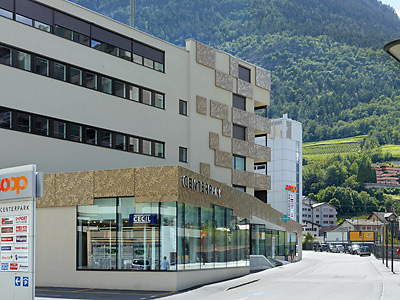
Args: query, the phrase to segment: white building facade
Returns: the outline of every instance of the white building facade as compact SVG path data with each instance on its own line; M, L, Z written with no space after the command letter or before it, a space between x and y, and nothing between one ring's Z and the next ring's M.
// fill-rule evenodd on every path
M279 211L289 216L294 220L300 223L302 222L302 131L302 126L299 122L289 119L286 113L282 118L271 120L271 132L268 136L267 144L271 149L271 161L267 165L267 173L271 178L271 190L268 191L267 203Z

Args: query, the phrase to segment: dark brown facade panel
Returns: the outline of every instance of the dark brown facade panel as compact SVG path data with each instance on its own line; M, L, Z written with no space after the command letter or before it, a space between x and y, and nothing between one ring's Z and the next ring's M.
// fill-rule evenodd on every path
M16 0L16 13L25 16L48 24L52 24L53 22L53 10L50 9L32 1L28 0ZM3 1L5 0L0 0Z

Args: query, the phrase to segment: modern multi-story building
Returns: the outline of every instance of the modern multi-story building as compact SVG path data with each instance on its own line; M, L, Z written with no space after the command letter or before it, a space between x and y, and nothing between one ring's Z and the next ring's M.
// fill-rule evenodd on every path
M0 105L1 168L34 163L44 174L44 195L37 203L37 285L162 290L175 290L249 273L249 254L261 254L271 258L282 256L285 246L294 250L301 237L301 226L294 221L284 222L280 213L255 197L266 193L271 184L270 175L254 173L254 166L271 161L271 149L256 142L256 137L270 134L271 126L265 112L270 100L270 72L193 40L188 40L183 49L63 0L1 0L0 5L0 70L2 95ZM164 255L170 262L170 272L160 272L159 263ZM301 260L301 248L297 254Z
M267 144L271 149L271 160L267 164L267 173L271 178L271 188L268 192L268 198L267 202L274 208L283 213L288 215L292 219L301 223L302 211L302 124L289 118L285 113L282 118L271 120L271 131L268 135ZM260 170L265 164L256 163L255 168L256 172L260 172ZM256 139L261 140L261 136Z
M309 231L316 232L313 230L316 225L320 227L318 231L320 235L327 231L331 231L337 227L336 223L337 221L337 211L335 207L325 202L319 203L303 196L302 205L302 216L303 226L308 228L310 225L312 229Z

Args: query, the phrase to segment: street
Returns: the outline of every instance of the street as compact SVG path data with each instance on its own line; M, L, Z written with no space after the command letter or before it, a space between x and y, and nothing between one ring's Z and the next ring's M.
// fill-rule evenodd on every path
M372 256L358 257L360 256L340 253L335 253L303 251L303 261L252 274L232 280L209 285L188 291L171 295L169 293L130 291L121 292L115 291L102 291L78 289L72 292L67 290L55 293L42 288L37 288L36 300L63 299L113 299L117 300L128 299L154 299L159 298L175 300L198 299L228 299L247 300L268 299L294 299L305 300L322 299L326 300L333 299L345 299L384 300L399 299L400 283L400 263L396 262L395 269L399 274L392 274L390 270L383 265L381 260L377 260Z

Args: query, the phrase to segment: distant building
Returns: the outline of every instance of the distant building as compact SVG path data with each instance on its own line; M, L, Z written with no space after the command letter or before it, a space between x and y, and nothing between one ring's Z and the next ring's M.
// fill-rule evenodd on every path
M337 211L335 207L325 202L321 203L317 202L303 196L302 207L302 216L303 232L304 230L304 226L309 224L313 224L320 225L319 234L323 234L324 232L332 230L336 227L337 217Z
M312 236L317 237L320 235L320 231L321 225L303 219L303 230L302 234L305 235L308 233L312 234Z
M358 219L344 219L346 220L342 221L339 225L334 231L371 231L380 232L383 224L382 222L378 220Z
M370 216L366 219L375 222L381 222L382 224L381 226L383 227L383 223L384 224L388 224L387 218L392 214L395 214L398 220L398 215L392 212L372 212ZM400 236L399 227L399 222L395 222L394 227L394 232L396 232L397 238L397 240Z
M285 113L282 118L271 120L271 132L268 136L267 143L271 150L271 160L268 162L267 175L271 176L271 188L268 192L268 198L267 203L280 212L289 216L297 222L301 223L302 211L302 205L301 201L302 197L302 124L289 118ZM265 172L265 163L256 164L255 162L254 167L256 173ZM263 143L262 138L257 141L256 137L256 143ZM256 191L254 196L258 196Z
M378 184L396 186L400 186L399 179L400 171L400 167L396 166L390 167L392 166L384 165L372 165L372 168L374 168L376 172L377 185Z

